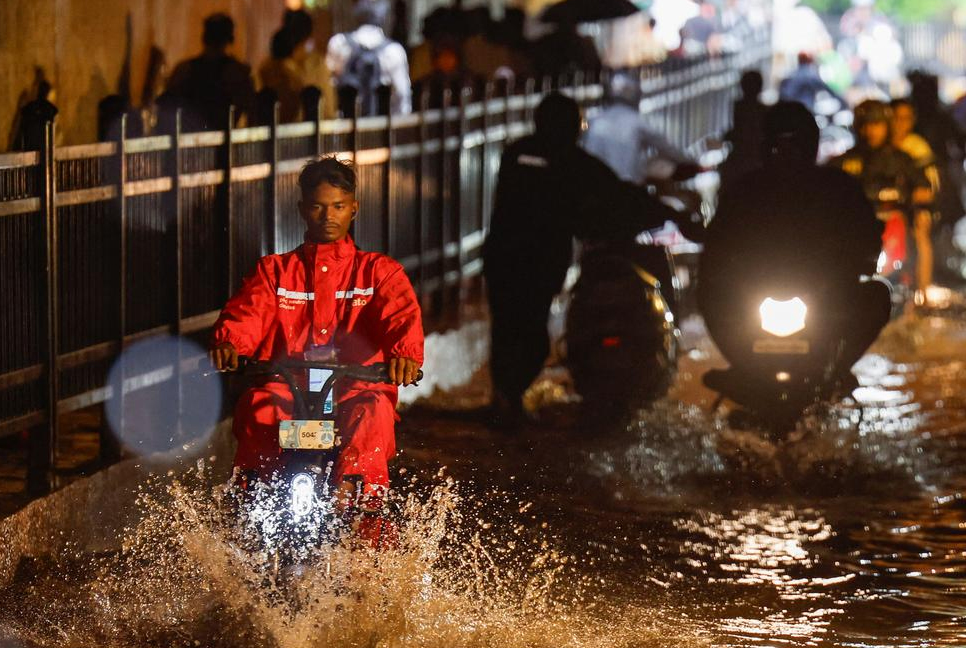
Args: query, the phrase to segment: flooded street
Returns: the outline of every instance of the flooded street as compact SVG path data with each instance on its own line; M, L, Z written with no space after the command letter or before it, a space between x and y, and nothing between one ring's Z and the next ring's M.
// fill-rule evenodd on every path
M0 562L0 644L14 646L536 646L966 646L966 319L966 310L956 299L943 308L894 321L856 370L861 384L856 401L816 408L785 442L775 443L762 433L729 428L725 411L712 412L713 395L699 384L703 370L721 363L697 319L684 322L686 355L671 395L608 435L582 427L560 371L549 370L530 394L538 419L524 429L495 429L475 412L487 400L479 371L472 386L425 399L405 413L398 434L402 455L396 460L403 523L400 547L378 555L338 546L323 557L320 569L300 584L300 604L287 604L267 587L256 563L236 547L221 526L211 486L222 478L225 459L201 449L186 471L161 472L136 505L119 494L138 482L138 472L120 466L31 506L1 523L9 543ZM65 520L83 520L85 531L64 535Z

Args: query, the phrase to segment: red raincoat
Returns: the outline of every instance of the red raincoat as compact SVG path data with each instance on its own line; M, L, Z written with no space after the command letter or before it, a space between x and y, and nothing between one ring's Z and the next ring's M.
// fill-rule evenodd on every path
M319 244L307 241L293 252L263 257L238 291L227 303L214 327L212 346L229 341L240 354L263 360L301 356L310 345L335 345L341 363L372 364L398 357L423 361L423 334L419 304L401 264L386 256L359 250L349 236L335 243ZM337 387L340 454L333 473L337 481L346 476L361 476L369 494L389 485L387 462L395 452L394 428L397 393L396 386L345 381ZM277 423L293 416L293 397L285 383L272 382L246 390L236 405L233 428L238 444L234 466L267 476L280 467Z

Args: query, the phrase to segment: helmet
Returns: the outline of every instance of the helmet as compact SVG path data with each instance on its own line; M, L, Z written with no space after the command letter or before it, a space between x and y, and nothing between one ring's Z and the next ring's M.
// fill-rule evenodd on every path
M881 122L890 122L892 111L888 104L878 100L869 99L862 102L854 108L854 117L853 124L856 131L860 130L866 123Z
M766 111L763 124L765 155L802 160L814 163L818 152L820 133L815 119L805 106L797 102L780 101Z
M638 76L630 72L621 70L613 73L607 86L607 97L611 102L618 103L625 103L629 105L636 106L640 103L642 96L640 81Z

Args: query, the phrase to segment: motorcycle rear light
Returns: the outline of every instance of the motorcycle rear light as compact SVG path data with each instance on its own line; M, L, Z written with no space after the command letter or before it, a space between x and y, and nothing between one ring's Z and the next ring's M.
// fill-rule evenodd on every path
M615 337L606 337L602 339L601 344L602 348L618 348L621 344L621 337L613 336Z

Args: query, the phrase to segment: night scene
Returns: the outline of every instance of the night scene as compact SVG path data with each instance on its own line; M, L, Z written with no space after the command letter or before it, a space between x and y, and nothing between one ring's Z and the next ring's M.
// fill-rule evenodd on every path
M0 648L966 648L966 0L0 0Z

